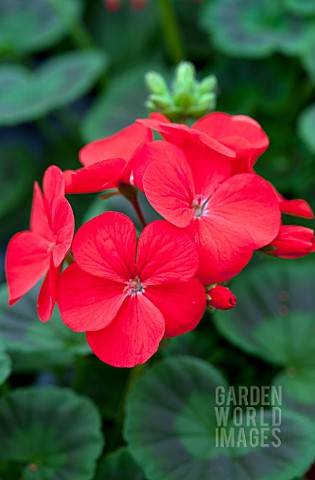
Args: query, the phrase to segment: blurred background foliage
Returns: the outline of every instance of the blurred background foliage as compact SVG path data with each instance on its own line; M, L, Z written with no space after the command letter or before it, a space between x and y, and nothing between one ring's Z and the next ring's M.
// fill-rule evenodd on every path
M270 147L257 164L257 171L276 186L286 198L304 198L315 208L315 0L149 0L145 1L65 0L0 0L0 222L0 249L2 266L7 242L16 231L28 228L33 182L41 179L45 169L52 163L63 169L79 168L78 151L87 142L110 135L148 113L144 105L147 98L144 75L152 69L171 79L178 61L189 60L195 64L198 80L211 74L217 77L217 111L254 116L270 137ZM66 329L57 316L44 326L36 319L35 290L10 310L7 306L5 286L0 290L0 382L4 393L17 386L31 386L5 396L0 406L0 438L3 425L9 425L12 436L0 448L0 479L91 479L103 442L99 430L101 424L106 437L106 455L99 464L96 479L211 480L210 472L217 472L213 478L244 480L237 459L225 452L217 466L213 451L209 457L207 446L211 439L203 430L210 402L195 384L196 397L192 398L189 372L210 389L221 380L237 385L282 384L286 392L286 403L291 408L284 432L288 439L282 457L253 457L249 451L241 458L245 466L256 465L249 478L256 480L291 480L305 473L315 457L314 445L315 389L314 259L288 261L263 258L259 255L232 285L240 304L235 311L215 314L213 323L209 311L197 331L171 341L157 354L152 376L146 371L134 388L127 403L127 422L124 435L136 460L144 467L146 473L135 463L122 439L124 396L135 374L109 367L90 356L83 337ZM165 426L165 438L172 434L175 444L156 447L153 433L160 428L160 417L154 403L156 385L163 386L162 376L167 394L181 390L180 417ZM71 196L77 223L102 211L94 195ZM199 454L192 448L185 452L177 449L188 441L184 425L191 425L198 441ZM190 466L188 477L166 466L172 460ZM40 395L48 400L43 408L35 385L58 384ZM51 417L55 419L44 442L40 427ZM140 417L139 410L142 389L147 392L148 404ZM92 448L74 453L78 436ZM82 427L78 432L68 419L82 414ZM166 420L175 415L170 406L162 402ZM175 383L177 365L181 365L186 374ZM56 409L58 402L68 406L68 417ZM68 428L69 434L61 442L57 432ZM12 413L17 409L22 412L19 425ZM190 400L200 415L191 416ZM166 452L178 452L178 457L169 460ZM164 454L165 464L157 464L160 452ZM19 440L19 452L13 451L14 440ZM35 476L38 463L42 465L40 476ZM176 433L167 430L177 424ZM145 424L143 418L156 419ZM229 472L221 469L231 464ZM304 429L306 440L299 436ZM1 282L5 274L1 266ZM37 417L35 424L28 420Z

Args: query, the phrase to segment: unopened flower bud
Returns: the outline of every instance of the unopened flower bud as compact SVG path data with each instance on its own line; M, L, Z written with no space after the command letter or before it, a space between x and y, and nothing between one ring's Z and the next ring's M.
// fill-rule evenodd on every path
M160 95L167 94L168 94L168 88L164 79L161 75L155 72L151 71L146 74L145 78L146 84L149 90L154 94Z
M130 2L131 8L135 9L136 10L140 10L144 8L146 3L146 0L131 0Z
M282 225L276 238L268 246L263 249L263 252L275 256L285 258L299 258L305 256L310 253L315 251L315 242L314 231L310 228L299 226Z
M226 310L230 309L235 307L237 302L236 297L228 288L220 285L215 285L208 290L207 295L208 300L207 305L217 309Z
M167 96L152 94L150 97L150 101L157 107L161 109L170 107L170 106L172 102L171 98Z
M216 90L217 86L217 80L215 76L211 75L206 77L199 83L198 91L199 89L199 93L203 94L210 93Z
M175 77L175 89L177 85L178 86L182 86L186 84L188 82L194 82L195 78L195 68L193 64L189 62L181 62L178 66L176 70Z

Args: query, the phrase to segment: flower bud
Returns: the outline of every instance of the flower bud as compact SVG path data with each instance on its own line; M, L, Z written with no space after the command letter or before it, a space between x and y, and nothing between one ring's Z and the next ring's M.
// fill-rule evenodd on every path
M215 91L217 87L217 80L215 76L211 75L206 77L200 82L199 87L198 89L201 94L209 93Z
M195 78L195 68L193 64L189 62L181 62L178 66L176 70L175 79L175 83L174 87L181 86L185 85L188 82L194 82Z
M210 288L207 293L207 305L217 309L226 310L230 309L235 307L237 302L236 297L228 288L220 285L215 285Z
M164 79L161 74L151 71L145 75L145 78L146 84L149 90L154 94L161 95L168 94L168 88Z
M282 225L276 238L268 246L263 249L264 253L275 256L285 258L297 258L305 256L310 253L315 251L315 241L314 232L312 229L300 226Z

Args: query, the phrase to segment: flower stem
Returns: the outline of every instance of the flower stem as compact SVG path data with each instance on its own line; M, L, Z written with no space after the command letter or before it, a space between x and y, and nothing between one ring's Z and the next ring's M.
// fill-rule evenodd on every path
M142 227L146 227L147 223L142 212L140 205L138 201L138 198L137 198L132 202L131 202L138 217Z
M185 54L182 40L176 16L172 5L170 0L157 0L158 5L160 13L162 27L164 31L165 42L168 49L169 56L174 64L176 64L185 59Z

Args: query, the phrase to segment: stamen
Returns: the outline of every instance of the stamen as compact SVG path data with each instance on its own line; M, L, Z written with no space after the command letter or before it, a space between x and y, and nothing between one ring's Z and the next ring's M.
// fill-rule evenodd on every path
M138 294L142 294L143 293L145 288L142 284L138 276L137 276L133 279L129 279L129 280L124 289L124 293L125 293L133 297L134 296Z

